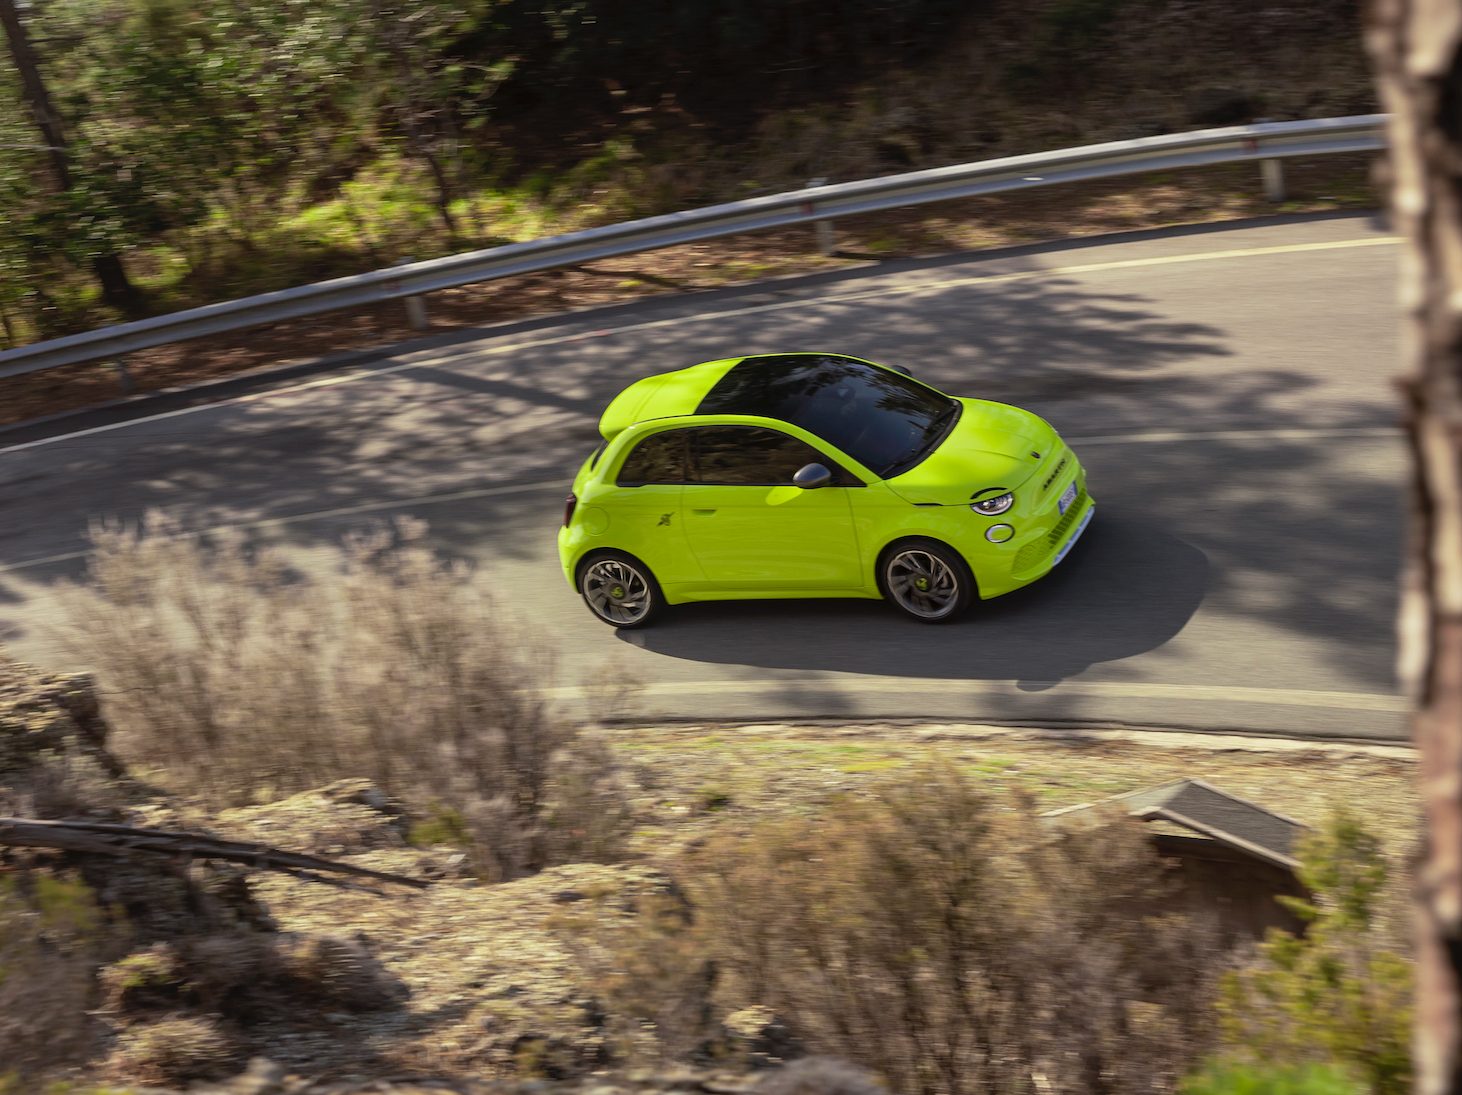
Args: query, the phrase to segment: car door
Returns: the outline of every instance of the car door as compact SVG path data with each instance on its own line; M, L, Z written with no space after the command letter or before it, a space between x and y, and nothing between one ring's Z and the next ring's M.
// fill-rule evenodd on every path
M680 517L681 498L687 473L687 430L675 429L651 433L635 442L623 458L610 488L597 497L594 504L610 515L605 543L639 557L652 571L663 586L675 586L701 577L701 570L686 542Z
M705 588L732 591L853 590L863 585L858 548L848 494L862 485L827 456L798 439L774 429L745 425L708 425L688 430L688 477L681 499L684 532L705 576ZM810 463L823 463L835 472L834 485L808 490L792 485L795 471Z

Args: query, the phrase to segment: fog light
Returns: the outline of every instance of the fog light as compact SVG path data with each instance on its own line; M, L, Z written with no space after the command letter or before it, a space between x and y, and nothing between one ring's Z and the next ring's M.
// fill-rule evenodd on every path
M993 543L1003 543L1011 539L1015 532L1013 526L1001 523L990 526L985 532L986 539Z

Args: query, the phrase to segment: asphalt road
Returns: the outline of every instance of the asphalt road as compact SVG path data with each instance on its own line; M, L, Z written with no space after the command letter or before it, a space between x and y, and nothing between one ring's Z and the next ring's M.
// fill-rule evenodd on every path
M1404 734L1404 705L1395 688L1393 623L1404 501L1405 455L1396 423L1395 240L1372 218L1343 217L1164 232L922 262L901 262L453 334L311 376L235 389L226 402L193 408L160 403L41 432L0 434L0 637L20 656L60 667L46 630L54 580L78 573L89 523L164 508L192 529L243 524L321 560L350 529L405 513L425 519L440 550L481 565L509 614L553 652L543 676L571 704L587 677L638 683L630 716L691 719L938 718L1047 725L1097 724L1388 738ZM877 602L774 602L686 606L649 632L618 634L593 620L561 579L553 544L568 479L596 438L596 417L611 395L639 376L729 354L822 348L904 365L950 392L1022 404L1055 423L1085 460L1100 511L1083 541L1050 578L943 628L905 622Z

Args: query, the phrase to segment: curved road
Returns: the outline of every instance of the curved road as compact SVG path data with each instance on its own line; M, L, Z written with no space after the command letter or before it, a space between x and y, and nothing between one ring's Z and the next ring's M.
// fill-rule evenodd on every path
M1395 240L1371 217L1339 217L1167 231L923 262L893 263L443 336L312 377L232 389L226 402L94 423L64 436L0 435L0 637L26 658L57 665L44 633L51 581L77 571L88 522L166 507L191 528L243 525L321 555L349 528L404 513L427 519L436 546L488 568L508 609L546 639L566 699L588 678L639 682L631 716L706 719L931 717L1008 723L1123 725L1385 738L1405 732L1391 661L1405 461L1389 379L1396 369ZM906 366L945 390L1022 404L1056 423L1085 459L1100 512L1082 543L1050 578L942 629L904 622L874 601L686 606L650 632L617 634L591 619L559 576L553 542L568 478L594 440L598 411L617 390L639 376L729 354L824 347Z

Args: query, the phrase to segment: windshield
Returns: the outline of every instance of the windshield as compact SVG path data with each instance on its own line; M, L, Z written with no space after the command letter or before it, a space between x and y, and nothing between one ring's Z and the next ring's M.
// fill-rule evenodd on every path
M954 421L960 403L898 373L855 360L830 355L796 354L747 358L731 368L702 401L695 413L756 415L790 422L829 442L884 478L906 469L935 449Z

